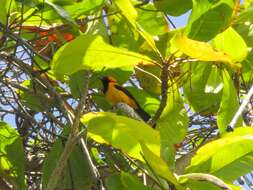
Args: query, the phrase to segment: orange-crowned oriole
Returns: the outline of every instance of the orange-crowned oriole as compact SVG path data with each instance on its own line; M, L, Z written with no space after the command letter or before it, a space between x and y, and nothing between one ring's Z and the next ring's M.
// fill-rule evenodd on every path
M102 78L101 79L101 80L103 84L103 93L104 93L107 100L110 104L114 105L121 102L126 104L133 108L140 117L146 122L150 119L150 115L141 108L141 107L136 100L128 90L118 84L117 83L116 79L111 76L106 76Z

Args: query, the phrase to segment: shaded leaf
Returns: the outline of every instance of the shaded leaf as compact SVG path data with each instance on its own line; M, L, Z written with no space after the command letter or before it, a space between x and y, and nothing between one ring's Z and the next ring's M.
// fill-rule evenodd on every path
M160 10L166 13L167 14L174 16L178 16L181 15L186 12L192 8L192 0L159 0L155 0L154 3L154 4L158 10Z
M217 1L203 0L193 0L193 5L192 12L189 19L186 29L189 38L202 41L208 41L210 40L216 35L228 26L231 20L232 14L233 16L233 11L237 2L237 0L221 0Z
M217 113L220 104L222 92L222 86L223 88L221 75L217 67L209 64L198 62L190 65L186 67L187 71L189 69L191 69L191 79L187 81L184 85L184 94L187 102L191 108L194 112L199 112L204 115L213 115Z
M221 102L220 107L218 113L217 122L220 133L220 134L224 134L229 123L230 123L236 112L239 108L239 101L237 96L237 92L235 88L234 84L229 74L226 70L223 70L223 89ZM240 116L240 118L237 122L236 126L241 126L242 124L242 119Z
M126 87L127 90L135 97L137 101L145 111L146 111L152 115L154 115L158 108L160 103L159 99L152 96L146 92L141 89L138 89L134 87Z
M85 158L81 148L79 145L76 145L68 160L65 168L63 172L64 174L61 178L58 183L57 188L62 189L73 189L77 190L88 189L94 184L96 180L95 179L92 175L90 167L86 157ZM43 170L42 181L43 187L45 188L58 161L60 156L64 149L64 146L67 138L67 134L69 133L69 127L65 127L64 132L63 131L62 136L66 137L66 139L62 139L58 138L51 149L44 162L42 172Z
M169 89L167 95L167 99L166 106L157 122L157 126L160 131L161 145L161 155L163 159L167 161L171 167L173 167L175 163L175 152L174 145L181 142L184 138L187 132L188 126L188 118L187 113L184 107L184 103L182 99L178 89L176 85L175 84L170 88Z
M143 185L138 178L138 177L135 176L125 172L121 172L120 174L114 174L110 176L106 179L106 186L108 190L144 190L150 190L152 189L148 187Z
M141 145L141 146L144 157L147 162L147 163L152 169L155 173L156 174L162 177L175 185L178 185L177 179L176 178L167 165L164 160L159 157L152 152L143 142Z

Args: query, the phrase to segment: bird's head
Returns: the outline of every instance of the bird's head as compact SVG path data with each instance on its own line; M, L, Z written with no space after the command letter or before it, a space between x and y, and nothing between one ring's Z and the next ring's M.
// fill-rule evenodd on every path
M105 76L99 79L104 83L110 83L111 82L116 83L117 81L114 77L110 76Z
M103 92L105 93L106 92L108 88L108 84L111 83L117 83L117 81L114 77L110 76L105 76L99 79L102 81L103 87Z

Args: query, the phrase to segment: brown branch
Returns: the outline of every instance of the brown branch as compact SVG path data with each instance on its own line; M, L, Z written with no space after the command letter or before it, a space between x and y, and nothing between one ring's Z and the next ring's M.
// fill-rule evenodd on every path
M12 190L12 189L5 180L0 177L0 189L5 190Z
M165 107L167 102L168 84L169 77L169 73L168 69L170 65L170 62L173 60L174 56L175 55L171 55L168 60L163 62L163 65L161 73L161 99L159 107L151 121L147 122L151 124L151 126L155 126L155 125L157 121L161 115Z
M21 44L24 48L29 50L42 59L47 62L48 62L51 60L47 57L42 55L35 50L34 47L24 40L17 35L12 32L11 30L2 23L0 21L0 31L3 31L6 36L7 36L18 43L19 44Z
M75 116L74 121L71 127L71 131L69 135L64 149L55 168L52 173L46 188L48 190L54 190L57 186L59 180L65 167L70 156L72 151L74 148L80 137L78 134L79 134L80 119L83 113L85 106L85 102L88 91L88 82L90 77L90 73L88 71L85 76L85 81L86 83L83 90L83 94L78 104ZM89 152L85 152L89 155L85 155L89 158L90 158ZM85 143L84 143L83 147L87 148Z

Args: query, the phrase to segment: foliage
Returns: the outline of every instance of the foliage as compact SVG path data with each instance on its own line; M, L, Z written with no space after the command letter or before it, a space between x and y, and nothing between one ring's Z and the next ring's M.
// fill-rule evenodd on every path
M250 99L234 127L234 132L229 132L231 122L252 85L253 79L252 44L253 1L225 0L157 0L151 1L139 0L0 0L0 144L0 189L8 190L17 189L83 189L164 190L241 189L240 185L252 186L253 182L246 175L252 172L253 139L252 118L253 112ZM132 108L123 104L123 108L118 105L112 107L107 101L102 91L102 82L98 79L106 75L114 76L120 85L126 84L126 89L132 94L143 109L151 115L151 120L146 123L139 119ZM184 20L189 13L189 18L184 27L176 28L173 18L181 15Z

